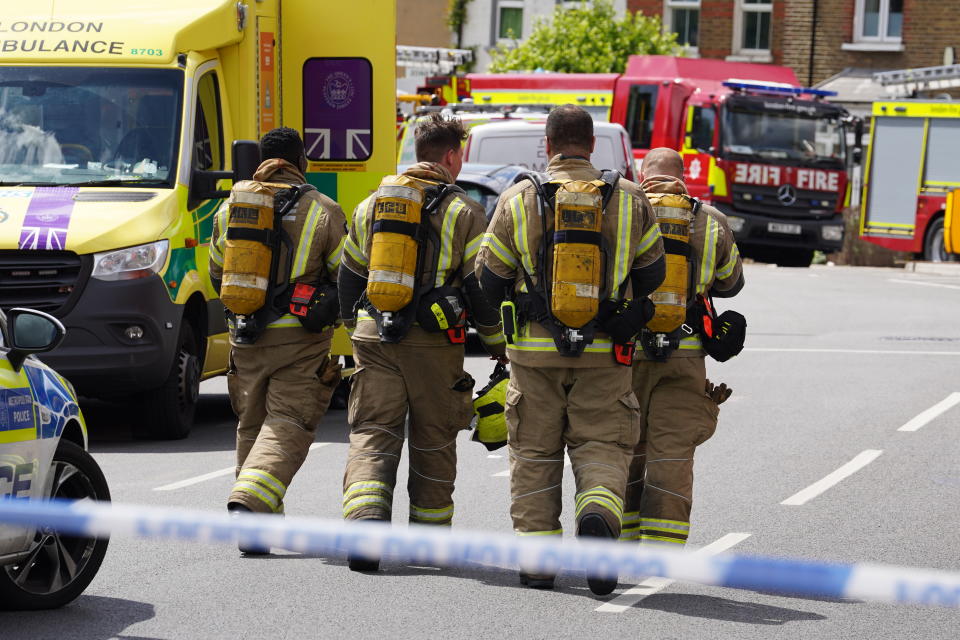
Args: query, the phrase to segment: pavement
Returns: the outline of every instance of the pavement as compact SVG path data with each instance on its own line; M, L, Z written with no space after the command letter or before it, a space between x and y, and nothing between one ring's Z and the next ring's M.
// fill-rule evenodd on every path
M828 267L793 269L747 264L746 287L740 297L718 305L744 312L749 322L747 350L729 363L708 362L708 376L734 387L733 397L723 405L717 434L698 450L691 547L843 562L871 562L959 570L960 409L956 406L960 352L960 277L891 269ZM307 637L492 638L526 637L683 639L696 638L956 638L960 632L956 611L771 594L649 579L599 599L588 591L582 575L562 575L552 593L523 589L514 572L495 568L450 569L385 563L378 575L352 574L341 559L278 552L266 558L243 558L231 547L114 539L99 575L81 597L60 611L0 613L1 638L303 638ZM129 436L138 419L135 406L124 411L89 411L93 454L104 469L115 501L221 510L232 482L234 422L221 378L204 383L198 423L189 440L145 443ZM503 449L492 454L463 433L460 440L455 527L510 532L508 460ZM328 413L306 463L285 499L288 513L337 518L348 431L343 411ZM493 368L489 359L468 357L466 368L481 382ZM572 532L572 476L566 469L564 527ZM397 491L396 514L407 513L405 491ZM397 487L406 486L403 466Z

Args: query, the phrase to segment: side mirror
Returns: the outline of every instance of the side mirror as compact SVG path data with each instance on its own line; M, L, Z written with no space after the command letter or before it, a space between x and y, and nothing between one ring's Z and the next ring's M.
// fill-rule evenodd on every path
M864 120L861 118L857 118L854 125L854 147L857 149L862 149L862 140L864 132Z
M190 193L190 202L197 203L203 200L227 198L230 190L220 190L216 189L218 180L229 179L235 183L244 180L252 179L253 175L260 164L260 152L258 142L249 140L234 140L232 148L232 171L217 171L193 170Z
M254 174L261 163L261 155L259 145L256 141L250 140L235 140L232 149L233 182L236 183L243 180L251 180Z
M852 162L857 165L861 164L863 157L863 150L860 146L853 149L852 156Z
M19 371L28 355L47 352L56 348L62 341L65 335L65 328L57 319L50 315L40 311L23 308L14 308L7 313L8 329L8 337L11 343L8 358L14 370Z

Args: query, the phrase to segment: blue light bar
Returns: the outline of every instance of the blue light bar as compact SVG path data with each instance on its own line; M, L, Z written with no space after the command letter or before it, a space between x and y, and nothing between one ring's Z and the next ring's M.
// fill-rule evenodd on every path
M740 82L727 81L722 83L726 87L737 90L752 91L756 92L793 95L810 95L822 97L837 96L837 92L811 88L799 87L793 87L778 85L769 85L760 83Z

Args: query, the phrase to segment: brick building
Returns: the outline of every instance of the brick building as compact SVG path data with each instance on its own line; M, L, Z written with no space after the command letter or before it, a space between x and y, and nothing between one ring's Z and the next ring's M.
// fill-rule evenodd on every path
M960 47L960 12L955 0L628 0L628 9L662 17L665 28L673 30L693 55L742 61L771 62L792 67L802 83L816 84L848 68L895 69L934 66L953 62L954 51Z

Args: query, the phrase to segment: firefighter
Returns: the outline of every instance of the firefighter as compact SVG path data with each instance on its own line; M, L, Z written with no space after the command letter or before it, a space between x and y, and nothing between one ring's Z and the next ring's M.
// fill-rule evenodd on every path
M228 312L231 346L228 388L233 409L238 416L236 480L226 506L232 512L282 513L284 496L294 475L304 462L316 430L340 377L340 367L329 356L337 313L327 314L326 326L306 328L306 323L289 311L292 290L301 291L300 286L325 288L328 296L335 281L346 231L345 217L338 203L306 186L301 197L282 218L282 230L289 239L289 244L277 243L271 250L281 252L276 263L289 266L289 273L271 273L281 284L290 283L285 293L243 322ZM302 139L297 131L284 127L267 132L260 142L262 161L251 182L237 183L230 196L235 205L244 201L243 188L296 187L306 184L304 173L307 165ZM232 210L224 205L215 218L210 254L210 273L217 291L225 294L231 278L230 246ZM258 554L269 550L241 546L241 551ZM257 319L261 326L248 329Z
M653 312L646 296L660 284L664 275L663 246L649 205L638 185L594 168L589 159L594 147L593 122L587 111L570 104L553 108L546 122L547 176L524 179L501 195L477 259L477 273L486 296L501 309L512 371L505 399L511 471L511 514L515 532L522 536L559 536L565 448L571 460L576 483L575 513L578 537L618 538L628 469L640 433L638 403L631 388L632 340ZM521 568L520 583L533 588L552 589L555 576ZM617 586L616 578L588 576L588 584L595 594L608 594ZM586 310L583 314L568 314L571 309Z
M694 450L715 432L720 404L730 395L725 385L715 386L706 379L705 356L699 332L681 329L672 336L671 346L658 348L649 329L640 338L645 347L639 350L633 373L633 388L640 404L642 435L636 449L630 471L621 539L682 546L689 536L693 480ZM725 216L715 208L705 204L692 211L689 238L689 265L684 265L684 273L692 274L682 304L692 310L697 294L723 298L735 296L744 285L740 255ZM680 154L668 147L650 150L642 164L641 186L659 214L658 201L664 194L687 195L683 177L684 166ZM690 316L682 326L695 328L696 320ZM659 340L660 345L671 341Z
M487 224L484 209L453 184L462 167L464 128L459 119L446 119L436 113L418 124L414 134L417 162L399 176L386 177L378 191L359 204L353 214L339 278L340 306L345 325L351 331L356 363L349 403L350 444L343 483L343 517L348 520L390 520L399 461L406 434L409 457L409 523L450 526L454 515L453 493L456 476L456 436L471 422L473 378L463 370L466 310L488 352L502 358L505 349L497 315L480 291L473 265ZM350 556L349 567L356 571L377 571L380 559Z

